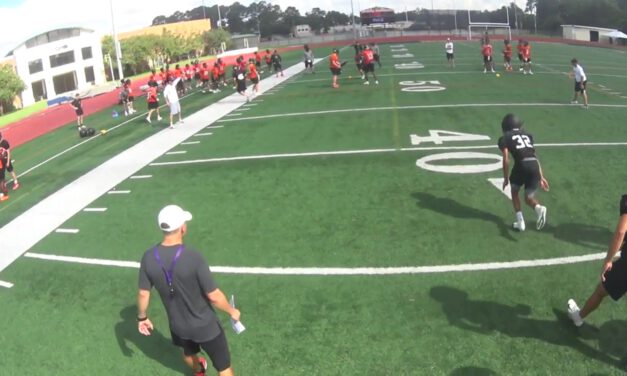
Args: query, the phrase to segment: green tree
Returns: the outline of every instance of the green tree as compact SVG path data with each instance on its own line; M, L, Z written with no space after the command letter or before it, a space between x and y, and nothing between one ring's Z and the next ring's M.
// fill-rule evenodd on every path
M0 115L4 114L5 110L10 110L13 106L13 99L22 92L26 87L24 83L16 73L12 65L5 64L0 64Z

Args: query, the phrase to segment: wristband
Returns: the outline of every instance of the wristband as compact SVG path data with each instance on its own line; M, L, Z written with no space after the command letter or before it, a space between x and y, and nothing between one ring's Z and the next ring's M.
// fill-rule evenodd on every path
M146 316L142 318L138 317L137 316L137 321L139 322L146 321L148 318L148 316Z

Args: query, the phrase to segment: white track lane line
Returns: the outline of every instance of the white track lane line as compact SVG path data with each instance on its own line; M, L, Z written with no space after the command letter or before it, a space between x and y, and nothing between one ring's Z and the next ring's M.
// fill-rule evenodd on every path
M1 281L0 279L0 287L7 288L11 288L15 285L14 284L6 281Z
M80 230L78 229L73 229L59 228L54 231L57 233L71 234L75 234L79 233Z
M107 211L107 208L87 208L83 209L83 212L103 212Z
M134 175L129 178L135 180L140 179L147 179L152 178L152 175Z

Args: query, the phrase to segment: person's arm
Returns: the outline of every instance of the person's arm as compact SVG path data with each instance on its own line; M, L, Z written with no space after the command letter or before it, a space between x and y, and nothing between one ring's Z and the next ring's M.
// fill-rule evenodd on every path
M505 190L509 183L509 153L508 149L506 147L502 148L501 147L502 157L502 165L503 177L504 179L502 189Z
M153 329L153 325L147 315L147 310L149 305L150 295L150 290L139 289L137 297L138 315L137 314L138 324L138 329L140 333L147 336L150 335Z
M605 273L612 269L613 261L614 258L623 243L625 235L627 231L627 212L621 215L609 248L605 258L601 275L601 280L605 282Z
M232 307L224 294L220 289L217 288L211 292L207 293L207 297L213 306L228 314L235 321L240 321L240 311Z
M543 173L543 170L541 165L539 159L537 159L538 167L539 165L540 178L540 182L541 188L545 191L549 191L550 187L549 188L549 184L545 177Z

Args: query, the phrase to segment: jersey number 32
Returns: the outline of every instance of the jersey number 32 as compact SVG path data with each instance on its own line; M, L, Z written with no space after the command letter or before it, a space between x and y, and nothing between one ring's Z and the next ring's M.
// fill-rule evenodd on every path
M533 148L533 145L530 139L527 135L515 135L511 138L517 142L516 149L531 148Z

